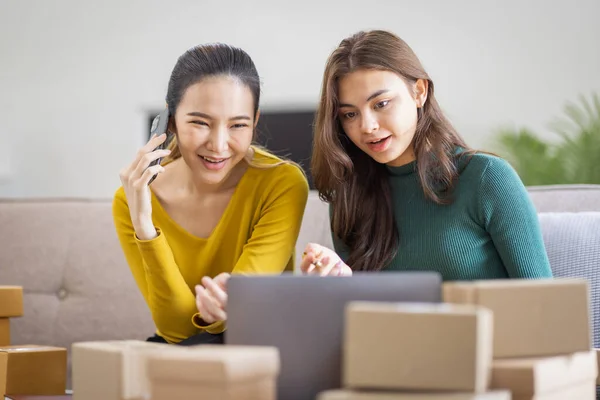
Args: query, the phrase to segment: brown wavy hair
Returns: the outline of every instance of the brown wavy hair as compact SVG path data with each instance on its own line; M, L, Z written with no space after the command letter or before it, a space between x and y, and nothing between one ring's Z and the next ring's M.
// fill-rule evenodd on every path
M399 235L395 222L388 174L385 165L378 163L356 146L343 131L339 116L338 82L343 76L357 70L372 69L390 71L399 75L410 88L420 79L428 81L428 91L425 103L420 109L413 143L417 164L417 173L426 198L438 204L448 204L452 202L451 195L458 173L456 151L458 146L464 148L467 155L472 152L444 115L434 96L434 84L411 48L399 37L387 31L375 30L357 33L341 42L328 59L323 78L320 99L316 115L311 168L315 185L321 198L332 205L331 227L333 234L349 248L349 258L345 261L354 271L381 270L395 257L398 247Z

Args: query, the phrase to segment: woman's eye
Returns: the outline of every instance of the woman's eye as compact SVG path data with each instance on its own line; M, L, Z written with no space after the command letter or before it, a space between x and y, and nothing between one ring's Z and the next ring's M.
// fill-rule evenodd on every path
M390 100L384 100L377 103L376 102L375 108L380 109L388 105L389 101Z
M206 122L202 121L191 121L191 123L198 125L204 126L208 126L208 124Z
M345 119L351 119L355 117L356 115L356 113L354 112L349 112L344 114L343 115Z
M248 126L247 124L237 124L233 125L233 128L240 129L240 128L244 128Z

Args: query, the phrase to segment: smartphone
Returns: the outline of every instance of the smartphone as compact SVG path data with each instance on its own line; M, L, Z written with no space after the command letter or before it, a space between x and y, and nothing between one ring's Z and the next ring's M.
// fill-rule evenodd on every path
M170 114L168 108L165 108L160 114L155 117L152 123L150 130L150 136L155 134L158 136L164 133L168 135L165 141L154 150L161 150L166 149L169 143L169 135L167 131L167 128ZM149 167L159 164L163 160L160 158L150 163ZM149 185L153 182L157 175L155 174L150 180L148 184Z

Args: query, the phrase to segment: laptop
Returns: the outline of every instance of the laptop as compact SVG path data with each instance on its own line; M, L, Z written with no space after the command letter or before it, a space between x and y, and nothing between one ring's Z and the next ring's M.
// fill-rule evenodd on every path
M345 306L350 301L427 302L436 303L441 301L441 275L435 272L390 272L372 273L356 273L350 277L325 277L288 274L279 275L232 275L228 283L227 330L225 334L225 343L235 345L260 345L277 347L280 353L281 369L278 381L278 398L285 400L301 400L314 399L320 391L341 387L341 364Z

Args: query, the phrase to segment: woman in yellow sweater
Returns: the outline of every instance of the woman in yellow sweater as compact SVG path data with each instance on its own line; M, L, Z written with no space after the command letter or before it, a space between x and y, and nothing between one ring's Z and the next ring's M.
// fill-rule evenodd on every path
M156 335L147 340L184 344L222 341L222 334L225 329L227 295L226 284L229 274L279 273L293 269L294 249L308 196L308 185L305 175L297 165L279 158L252 144L259 115L260 81L254 63L244 51L221 44L194 47L180 57L174 68L169 82L166 100L170 117L167 130L174 137L166 150L157 149L167 138L166 133L153 137L137 154L132 163L120 172L122 185L114 196L113 213L116 230L126 258L139 289L148 305L156 326ZM163 157L163 163L152 164Z

